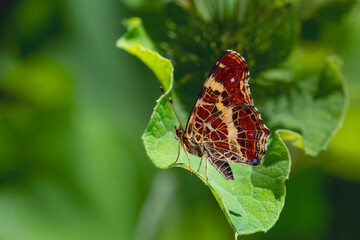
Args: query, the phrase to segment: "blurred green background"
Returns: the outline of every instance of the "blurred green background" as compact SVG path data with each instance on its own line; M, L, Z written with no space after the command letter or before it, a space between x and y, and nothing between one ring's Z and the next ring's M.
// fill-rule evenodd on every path
M0 240L25 239L233 239L233 231L209 189L198 179L179 168L166 170L156 169L146 155L140 138L148 122L157 98L160 94L157 80L150 70L136 58L115 47L115 42L125 31L121 20L134 15L147 18L155 13L147 11L140 1L32 0L0 1L0 203ZM267 234L259 233L238 239L360 239L360 150L359 145L360 93L359 69L360 43L360 11L358 3L334 22L326 13L318 17L329 24L322 25L319 33L328 54L338 54L343 60L342 72L346 82L349 99L348 109L343 126L331 141L327 150L316 157L305 156L300 150L289 147L293 161L291 176L287 183L287 197L285 206L278 222ZM315 26L307 22L302 27L303 38ZM305 5L311 1L287 1ZM342 8L335 8L331 14L335 14ZM320 5L327 1L315 1Z

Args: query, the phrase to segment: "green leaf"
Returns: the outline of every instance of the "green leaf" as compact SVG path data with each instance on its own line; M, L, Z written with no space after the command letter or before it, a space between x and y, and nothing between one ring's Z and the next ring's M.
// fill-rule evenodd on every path
M326 59L324 67L317 77L303 76L297 79L290 81L275 81L264 72L262 82L267 81L268 85L264 86L257 86L253 89L256 96L259 96L254 100L265 117L269 119L267 122L271 128L289 129L301 135L302 136L305 153L314 156L326 147L331 138L342 124L347 102L344 87L343 78L340 73L340 60L336 57L330 57ZM302 144L297 138L296 143L298 147L302 148ZM290 136L288 132L286 137L295 138L299 136Z
M231 164L235 180L231 181L225 180L220 173L215 170L209 163L208 166L208 181L206 181L205 172L205 161L198 172L196 170L200 163L200 159L190 154L192 172L196 175L210 188L228 220L237 235L249 234L260 231L267 231L275 224L284 205L285 195L285 186L284 182L288 177L290 169L290 158L286 147L279 137L278 133L273 133L270 137L267 146L268 150L263 160L261 165L254 167L244 164ZM162 95L156 105L149 124L142 137L147 153L154 165L160 168L169 168L177 157L179 143L174 137L173 127L178 123L171 108L164 97ZM154 72L158 76L168 76L158 80L164 85L170 86L171 92L172 80L172 71L167 71L172 68L170 63L156 53L144 47L137 43L131 46L125 42L119 46L137 56L145 62ZM182 149L178 163L174 166L189 169L189 164L185 153ZM183 121L185 119L185 113L181 106L177 105L178 113ZM156 68L151 63L158 63L162 63L162 68L159 64ZM136 38L128 40L136 43ZM146 60L144 56L150 57ZM125 38L121 38L123 43Z
M129 19L124 22L127 28L127 32L117 41L116 46L123 49L139 58L142 61L152 70L160 82L164 89L168 90L172 82L173 70L170 60L161 57L158 53L154 51L155 47L145 31L140 18L133 17Z
M286 1L249 1L247 8L244 26L245 30L244 35L244 39L238 40L244 50L240 49L238 50L244 53L253 76L255 76L261 71L275 67L284 62L294 48L294 46L298 39L300 26L300 23L294 12L290 7L286 7Z
M294 146L300 149L304 150L304 144L303 139L301 135L293 131L289 130L280 129L280 130L276 131L278 132L280 137L284 140L286 140L292 143L293 145Z
M123 24L126 26L127 30L123 37L122 37L116 42L117 47L123 48L132 53L132 54L137 51L131 50L131 47L137 44L138 44L146 48L148 48L152 50L155 50L155 46L147 34L142 24L142 20L140 18L134 17L129 19L124 20Z
M358 0L334 0L330 1L314 1L305 3L305 1L300 3L300 7L299 16L303 19L302 26L302 31L301 33L303 38L313 41L322 40L328 44L331 42L337 47L338 42L343 40L344 36L338 32L339 28L343 28L343 20L347 14L351 13L351 10L355 8L358 3Z

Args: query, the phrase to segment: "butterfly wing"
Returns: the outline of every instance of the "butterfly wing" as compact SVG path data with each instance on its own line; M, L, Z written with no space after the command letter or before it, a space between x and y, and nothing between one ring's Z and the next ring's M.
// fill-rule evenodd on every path
M253 105L253 103L248 85L249 72L244 59L237 53L228 49L219 57L209 74L200 92L192 110L189 119L187 123L186 132L189 137L193 134L193 130L199 128L199 125L208 117L210 113L221 111L221 108L242 103Z
M188 121L185 132L188 137L193 139L204 147L206 155L214 167L227 179L233 179L231 168L227 162L242 163L253 165L259 164L266 150L265 145L270 132L263 123L257 110L254 106L248 85L249 72L244 59L236 52L228 50L219 57L209 74L203 86L195 103Z
M224 161L236 163L245 163L251 165L258 165L266 151L265 145L270 132L266 127L260 117L260 115L255 107L247 104L239 104L226 109L216 118L203 124L202 131L195 134L195 139L199 135L209 157L209 158Z
M216 159L209 158L210 163L221 173L226 180L234 180L233 174L231 169L229 163Z

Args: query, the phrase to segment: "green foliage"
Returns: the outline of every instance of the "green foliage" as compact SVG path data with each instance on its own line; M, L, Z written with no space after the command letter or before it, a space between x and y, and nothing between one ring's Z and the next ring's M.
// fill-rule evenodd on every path
M8 78L2 85L3 91L6 91L7 101L17 103L17 105L28 105L32 107L34 106L40 109L54 109L62 107L70 101L72 92L71 82L67 72L63 69L55 62L39 57L33 58L33 59L17 64Z
M267 122L271 128L289 129L300 134L303 139L305 153L314 156L324 149L334 133L342 122L346 103L342 77L339 71L339 60L335 57L330 57L326 61L321 72L317 76L313 74L308 74L311 76L295 76L285 81L279 81L279 76L264 73L261 80L265 84L254 87L253 92L258 96L254 102L264 107L261 108L263 114L269 118Z
M314 157L304 154L304 135L299 129L280 126L270 126L274 137L277 132L289 147L292 159L290 181L286 181L286 203L276 224L266 234L259 232L251 236L243 236L238 239L360 239L359 220L360 204L360 140L358 136L360 113L360 70L358 66L360 53L360 6L358 0L275 0L112 0L108 1L25 0L21 1L2 1L0 27L0 222L0 239L22 240L27 239L45 240L140 239L172 240L195 239L233 239L234 231L225 216L230 217L230 222L244 220L234 215L241 213L256 222L253 212L264 201L256 200L268 193L282 194L282 184L267 184L276 179L247 172L239 168L235 171L256 181L250 186L265 183L272 187L242 205L248 207L241 212L233 211L229 203L236 205L237 201L222 203L225 215L209 189L200 179L204 174L204 167L192 176L182 168L158 170L148 158L141 137L149 121L156 99L160 97L159 84L163 85L173 99L184 122L207 74L219 53L229 48L240 52L247 60L251 71L250 86L254 100L268 126L276 116L269 114L260 90L268 87L269 91L281 84L287 83L300 86L304 93L312 86L299 83L312 79L327 91L319 94L301 94L310 97L318 109L319 98L324 100L336 95L334 88L342 86L338 73L338 61L327 56L339 55L343 63L341 71L349 99L344 125L333 138L325 151ZM154 52L144 52L143 59L159 60L156 69L162 82L157 82L155 75L138 59L125 51L115 49L114 41L124 29L120 20L138 15L145 26L140 30L136 25L126 41L134 39L129 48L137 41L166 58L157 58ZM166 119L145 138L150 141L160 141L162 128L176 124L167 104L161 102ZM275 139L271 139L269 151L262 164L251 169L264 171ZM162 150L154 159L163 159L164 168L173 157L165 158ZM174 83L167 87L163 83L171 83L171 65L174 65ZM325 110L327 117L335 116L327 104ZM174 142L173 133L168 132L169 146ZM192 168L197 169L198 159L192 157ZM208 167L212 173L210 181L219 174ZM178 166L186 168L186 158ZM291 117L292 109L288 109L286 116ZM145 42L138 39L146 33ZM238 180L246 182L242 176L237 176ZM234 213L226 212L225 205ZM248 208L252 202L256 208ZM132 51L141 53L141 48ZM336 81L327 81L330 76ZM285 161L275 163L282 166ZM337 95L344 95L342 89Z
M237 234L248 234L260 231L266 231L273 226L277 219L284 204L285 194L285 188L284 181L288 177L290 166L290 159L286 147L275 132L269 140L268 147L268 151L262 165L258 167L253 167L243 164L233 164L232 167L236 181L227 181L213 168L209 166L208 173L209 181L206 181L205 174L204 163L199 172L195 170L199 164L199 158L191 156L192 172L199 176L210 188L218 201L230 223L233 227ZM168 168L177 156L179 143L174 138L173 128L177 121L166 99L162 96L159 100L154 110L148 127L143 136L145 147L150 158L157 167L164 168ZM171 63L166 61L154 52L148 49L143 47L137 43L130 47L126 43L127 37L123 37L118 42L118 46L123 48L141 59L147 55L146 62L156 64L157 67L150 66L156 76L161 76L160 72L167 71L169 76L166 81L172 80L171 73L173 72L166 69L172 69ZM184 152L181 153L178 166L189 169L188 161ZM172 86L171 82L167 82L159 78L160 83L166 86ZM179 108L179 115L185 116L185 111ZM131 22L139 22L132 19Z
M235 182L227 181L211 166L208 171L209 181L204 178L204 166L196 171L200 161L197 157L191 156L192 171L210 188L237 235L248 234L260 231L266 231L274 225L283 207L285 198L285 181L288 177L290 168L290 158L287 150L280 137L292 142L294 146L303 149L306 154L315 156L326 147L331 138L342 123L346 105L346 96L340 71L340 60L337 56L327 57L321 51L309 52L305 45L302 50L292 51L298 39L301 19L289 5L282 1L274 2L258 1L248 2L244 5L234 3L241 14L230 14L230 8L215 2L211 5L199 0L193 0L194 7L180 7L172 4L168 5L162 29L167 35L156 34L152 36L154 44L145 31L140 19L134 18L127 21L128 32L118 40L117 46L123 48L143 61L154 73L160 82L176 100L175 104L182 122L186 121L187 111L194 101L196 93L202 84L206 74L219 53L229 48L241 52L245 57L253 74L250 80L250 86L255 103L272 133L267 146L268 150L260 166L253 167L242 164L232 164ZM178 124L166 99L162 96L157 102L149 124L142 137L148 156L158 168L169 168L177 157L179 144L174 138L173 127ZM183 102L183 107L173 91L173 68L170 61L160 56L155 50L154 45L167 56L172 59L175 67L175 91ZM191 169L185 154L182 150L177 166Z
M169 60L162 57L156 52L152 51L155 47L152 42L147 35L139 18L131 18L125 22L128 29L127 33L121 38L117 41L116 45L126 50L130 53L136 56L144 62L154 73L160 82L160 83L165 89L169 89L172 82L173 72L173 68Z
M251 76L256 77L261 71L275 67L286 59L295 44L299 34L299 19L295 16L294 11L283 3L271 1L210 1L193 1L195 8L184 9L174 4L169 4L164 12L164 16L160 15L160 20L156 22L152 19L144 19L144 24L149 28L148 33L157 45L159 50L165 56L173 60L175 68L175 79L179 84L174 86L188 112L191 108L195 97L203 82L198 80L205 78L215 59L226 49L235 49L244 56L251 71Z

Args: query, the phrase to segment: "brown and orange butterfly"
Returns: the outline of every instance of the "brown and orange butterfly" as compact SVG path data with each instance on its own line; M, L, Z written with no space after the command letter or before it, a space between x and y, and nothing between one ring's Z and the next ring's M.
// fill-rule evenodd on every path
M188 152L197 156L201 157L200 168L203 156L206 158L206 179L207 177L207 160L228 180L234 180L232 171L229 163L244 163L255 166L259 164L266 151L266 144L270 131L263 122L258 111L254 106L248 85L249 73L248 68L244 59L239 53L231 50L226 50L218 59L209 74L200 92L192 110L185 129L180 125L177 129L175 126L175 137L179 142L179 151L178 156L174 164L178 161L180 153L180 145L184 148L186 154L189 160L189 167L191 172L190 160ZM171 103L171 98L169 98L171 107L174 109Z

